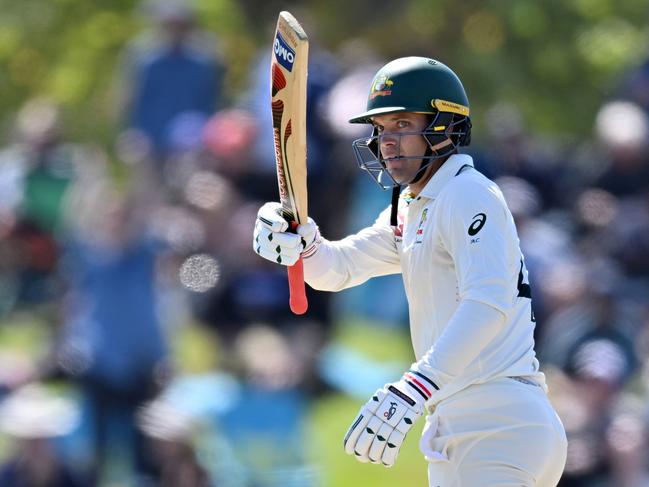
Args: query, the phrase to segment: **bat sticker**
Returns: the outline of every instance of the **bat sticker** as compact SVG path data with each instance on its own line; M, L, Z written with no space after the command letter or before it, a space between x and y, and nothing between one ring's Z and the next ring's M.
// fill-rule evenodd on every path
M284 75L281 70L275 62L272 65L272 92L271 90L272 97L275 97L278 92L286 86L286 79Z
M295 51L288 45L279 32L277 33L274 44L274 51L275 57L278 63L285 68L290 72L292 71L295 60Z

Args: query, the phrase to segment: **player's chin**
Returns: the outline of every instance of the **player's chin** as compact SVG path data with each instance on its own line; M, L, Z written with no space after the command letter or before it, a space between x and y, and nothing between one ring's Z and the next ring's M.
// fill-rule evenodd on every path
M400 174L403 174L405 166L402 160L397 159L391 160L389 159L385 161L387 170L393 177Z
M406 184L410 180L407 175L405 171L401 168L392 168L388 167L388 172L394 181L401 185Z

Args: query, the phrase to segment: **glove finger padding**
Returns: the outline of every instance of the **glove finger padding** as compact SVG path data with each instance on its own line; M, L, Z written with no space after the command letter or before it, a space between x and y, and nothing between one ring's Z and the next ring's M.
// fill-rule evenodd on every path
M303 247L301 237L294 234L272 232L260 224L256 224L253 237L253 248L256 253L262 257L273 262L289 266L294 264L299 258Z
M382 423L370 447L369 453L368 455L372 463L383 463L383 453L386 447L386 444L389 437L393 430L387 423Z
M253 248L256 253L267 260L277 263L289 266L295 264L304 248L304 242L302 237L293 233L285 232L288 228L288 224L280 214L282 206L277 203L266 203L260 208L255 225L253 236Z
M271 232L285 232L289 227L289 225L282 215L282 205L276 202L266 202L259 210L257 216L257 222L259 222L268 228Z
M318 228L313 219L308 218L307 223L297 226L296 233L288 232L289 224L282 216L282 206L278 203L270 202L265 204L259 209L253 236L253 248L256 253L267 260L287 266L292 266L297 262L301 255L305 257L312 256L321 240Z
M387 389L379 389L371 399L362 408L357 418L352 425L345 436L344 445L346 453L355 455L359 461L366 462L381 463L388 467L394 465L400 448L408 432L423 413L423 407L406 394L396 389L393 385L389 385Z
M387 439L386 444L386 448L384 449L381 461L385 466L390 467L394 465L396 461L400 448L403 443L406 435L397 430L394 430Z
M304 244L301 236L292 233L280 232L274 232L262 225L255 225L254 238L255 242L266 247L276 249L278 246L287 249L295 249ZM301 251L302 247L297 250Z
M364 463L370 462L369 451L373 441L379 429L383 423L377 416L371 416L364 430L362 430L358 438L354 447L354 453L357 459L358 460Z
M347 432L344 439L343 445L346 453L350 455L354 455L354 448L359 436L365 429L372 415L370 411L367 411L365 407L362 407L356 419Z
M285 252L272 250L263 247L257 246L254 251L263 258L276 263L287 266L291 266L296 263L300 256L299 251L293 252Z

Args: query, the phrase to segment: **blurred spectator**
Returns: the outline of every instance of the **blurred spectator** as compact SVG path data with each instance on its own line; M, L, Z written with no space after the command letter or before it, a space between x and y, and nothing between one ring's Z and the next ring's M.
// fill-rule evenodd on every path
M529 135L522 114L516 106L510 103L500 102L490 107L485 114L485 119L489 121L488 128L488 139L476 155L478 169L492 179L504 176L521 178L533 186L538 194L542 208L547 209L561 205L566 195L561 193L560 189L564 183L562 176L566 169L558 148L558 141Z
M645 59L640 65L630 70L623 78L618 91L620 98L627 99L640 106L645 112L649 112L649 59Z
M89 487L96 484L88 479L82 478L63 461L54 440L68 434L79 424L79 411L71 400L55 396L41 386L33 384L14 391L0 406L0 431L15 438L14 453L0 468L0 485L10 487Z
M15 305L27 304L32 305L52 301L60 291L56 276L65 201L71 187L82 178L94 176L102 167L101 156L87 148L64 141L62 115L58 105L46 98L37 98L28 101L19 112L15 125L16 141L0 152L0 260L0 268L4 285L0 287L0 312L7 312Z
M116 191L110 184L100 182L86 188L70 206L75 225L62 268L68 289L63 311L64 324L59 336L53 363L49 364L52 370L44 371L44 376L62 372L78 383L88 406L99 476L112 475L116 462L125 464L127 473L134 467L140 472L147 471L146 459L142 458L141 437L136 430L134 417L136 409L160 390L169 372L167 343L158 314L157 266L164 250L160 244L151 240L146 231L144 210L134 201Z
M241 386L232 407L222 413L219 419L220 429L233 445L235 453L249 470L252 485L268 486L305 487L319 485L317 468L309 463L304 445L306 423L310 396L304 392L309 390L310 374L315 351L307 330L302 327L279 331L262 322L248 327L235 339L230 363Z
M553 398L565 425L568 437L568 454L565 472L559 486L626 485L620 483L608 484L606 478L611 479L612 461L611 457L610 430L614 416L614 409L618 396L636 365L629 339L612 329L603 329L599 328L581 337L570 352L567 368L566 387L558 387Z
M144 34L131 43L125 54L123 91L126 101L126 127L140 130L148 139L155 158L160 165L172 150L184 145L186 137L196 134L200 135L200 128L217 107L223 103L222 85L225 69L219 50L218 40L214 36L199 28L195 11L187 0L153 0L144 5L145 12L155 24L154 32Z
M627 322L629 315L622 309L617 291L624 289L619 277L593 274L591 278L589 289L572 306L550 318L541 339L542 357L547 365L554 364L560 366L562 371L549 374L555 381L550 383L554 401L564 422L569 440L567 465L560 486L585 486L608 485L606 479L612 479L613 461L611 455L610 432L619 396L637 369L638 363L633 343L634 327ZM618 458L624 452L622 446ZM613 485L634 485L616 483Z
M209 487L212 483L207 472L198 461L193 439L197 427L196 420L186 413L177 409L160 398L152 401L140 409L137 416L139 428L146 434L146 452L150 455L153 466L153 474L150 480L152 486L161 487Z
M219 235L228 235L216 249L216 258L220 265L220 278L217 286L202 295L197 295L195 301L195 312L202 322L216 329L224 344L225 359L223 365L227 371L240 362L238 343L250 328L261 322L275 329L282 339L290 342L294 348L295 366L301 369L296 387L310 393L319 392L322 385L314 369L319 351L326 341L329 329L327 297L308 289L309 313L299 316L293 315L288 305L289 296L286 271L259 260L248 244L250 226L256 217L257 202L246 202L229 214L230 218L218 229Z
M649 198L635 198L627 197L613 203L614 207L612 211L614 216L601 234L601 248L623 266L625 273L630 277L642 280L649 278Z
M623 101L613 101L605 104L600 108L595 121L595 133L596 139L604 153L609 158L602 174L594 181L594 185L607 191L616 196L630 196L649 191L649 117L639 106L631 102Z

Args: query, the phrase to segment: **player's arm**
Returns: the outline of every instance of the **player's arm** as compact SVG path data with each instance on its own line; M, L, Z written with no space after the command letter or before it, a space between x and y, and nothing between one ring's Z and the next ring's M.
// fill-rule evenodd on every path
M386 385L377 391L361 409L345 436L343 443L346 453L353 455L361 462L380 463L390 468L395 463L401 446L406 436L418 418L424 414L426 402L455 374L460 372L477 356L484 345L493 339L504 322L504 316L498 311L485 304L465 299L460 305L449 325L450 333L445 331L429 356L412 365L399 381ZM430 455L439 455L431 450Z
M343 239L338 241L328 241L324 239L316 252L304 259L305 281L314 289L336 291L361 284L373 277L401 272L400 262L394 238L394 233L388 222L388 214L386 209L373 225Z
M413 367L431 379L440 388L462 373L501 332L506 322L506 315L516 299L517 243L513 223L501 195L479 184L473 184L465 191L448 194L441 201L439 229L443 241L455 264L460 300L458 307L435 344ZM473 195L471 199L462 197L466 193Z
M304 259L304 269L305 281L314 289L330 291L336 291L360 284L372 277L400 272L399 258L395 244L392 230L383 214L379 218L375 224L339 241L329 241L321 237L315 223L309 217L309 222L297 228L297 234L287 233L288 225L278 213L278 204L269 202L259 210L252 246L258 254L267 259L285 265L292 265L301 255Z
M413 425L424 414L426 404L440 388L456 374L461 372L497 334L505 320L504 314L485 304L470 300L463 300L446 329L431 352L405 372L399 381L389 384L378 390L362 408L347 432L343 441L345 452L362 462L380 463L387 467L393 466L396 461L400 448ZM439 455L431 451L426 454Z

